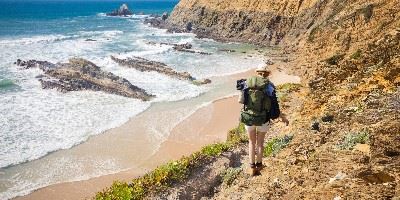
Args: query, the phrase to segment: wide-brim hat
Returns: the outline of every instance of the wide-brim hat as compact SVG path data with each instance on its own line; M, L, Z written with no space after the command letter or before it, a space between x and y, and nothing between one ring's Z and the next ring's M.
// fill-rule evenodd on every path
M262 66L264 67L260 67L255 70L255 72L262 72L271 73L271 72L268 68L267 66Z

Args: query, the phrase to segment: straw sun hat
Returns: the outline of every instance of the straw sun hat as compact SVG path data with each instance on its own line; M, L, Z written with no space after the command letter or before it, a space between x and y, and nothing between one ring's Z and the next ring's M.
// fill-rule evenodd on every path
M270 74L271 72L268 68L267 66L263 66L258 68L254 71L257 73L266 73Z

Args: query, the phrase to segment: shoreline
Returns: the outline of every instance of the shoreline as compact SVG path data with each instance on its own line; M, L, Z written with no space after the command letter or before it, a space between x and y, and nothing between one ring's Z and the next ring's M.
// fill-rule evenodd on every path
M215 135L211 137L206 137L210 140L203 140L202 143L195 144L196 140L192 141L192 146L189 145L189 150L179 153L170 148L171 154L169 155L181 155L165 160L165 159L154 162L155 157L161 158L160 150L163 148L163 144L167 142L168 138L174 134L172 130L170 135L160 145L154 152L148 151L149 149L141 151L144 155L148 154L148 158L140 161L136 165L124 170L109 174L92 177L88 179L57 183L46 186L33 191L25 195L16 197L12 199L41 199L45 198L60 199L81 199L93 197L98 192L105 188L110 186L114 180L128 181L134 178L142 175L169 160L179 158L184 155L183 153L191 154L203 146L218 141L226 140L226 131L222 131L219 136L214 137ZM97 145L119 143L117 142L108 140L120 136L138 123L138 121L134 118L141 118L149 112L154 112L150 109L157 110L155 107L169 106L166 104L161 102L153 105L152 107L129 120L121 126L114 128L108 130L99 135L92 137L86 142L71 149L55 152L56 155L66 151L83 152L87 151L89 144L98 143ZM194 111L184 115L183 119L174 124L172 128L173 129L179 126L197 113L207 110L217 102L232 99L236 102L237 97L230 95L220 98L217 94L217 98L211 101L200 104ZM224 79L235 80L240 77L244 77L253 72L254 69L221 77L211 77L214 79ZM135 139L142 140L142 143L151 143L151 138L141 138L144 136L132 135ZM130 149L125 150L129 152L121 152L127 155L125 159L129 159ZM181 101L175 102L175 104L181 104L188 100L183 100ZM227 125L225 130L227 130L234 126ZM200 97L197 97L191 100L195 101ZM148 116L144 116L145 119L150 120ZM101 156L101 151L97 153ZM85 187L85 191L81 189Z
M237 101L237 95L233 95L216 99L208 103L202 105L192 113L174 125L168 137L160 144L159 148L146 159L129 169L115 173L96 177L78 181L66 182L51 185L38 189L27 195L14 198L15 199L41 199L45 198L58 199L80 199L91 198L98 192L108 187L115 181L129 181L136 177L141 176L160 165L172 160L178 159L183 156L188 155L199 150L202 146L216 142L225 141L227 131L237 125L241 106ZM298 77L288 75L281 71L275 67L270 67L274 74L270 79L277 85L287 82L298 82ZM245 72L232 75L229 78L233 80L251 75L254 70L249 70ZM130 119L127 123L120 127L108 130L103 134L110 134L117 129L128 125L134 119Z
M177 140L185 131L188 125L194 125L197 127L202 126L195 119L201 118L203 114L212 110L213 113L210 121L215 121L215 117L222 113L220 111L228 109L234 113L239 113L241 106L237 102L237 95L229 97L225 97L216 100L198 109L187 118L185 119L176 126L167 140L163 142L156 152L142 166L145 170L138 168L127 169L116 173L91 178L87 180L82 180L55 184L44 187L34 191L32 193L14 198L19 200L28 199L85 199L94 197L96 193L110 186L115 181L129 181L134 178L142 176L158 166L164 164L169 161L174 160L199 150L202 146L216 142L220 142L226 140L226 131L237 124L234 121L230 120L220 124L223 125L215 129L214 126L209 126L210 134L204 134L204 131L198 132L190 132L190 136L203 136L207 139L199 141L197 140L192 140L189 138L183 138L186 142L182 143ZM176 149L176 144L180 144L182 148ZM232 105L237 108L232 109ZM229 116L235 116L234 114Z

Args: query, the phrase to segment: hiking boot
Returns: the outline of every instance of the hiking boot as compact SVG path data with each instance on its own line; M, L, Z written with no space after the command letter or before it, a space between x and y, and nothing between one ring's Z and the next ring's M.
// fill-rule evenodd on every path
M257 175L257 171L256 166L253 162L251 165L250 163L249 173L252 177L253 176Z
M262 170L264 166L263 165L261 162L260 163L256 163L255 166L258 172Z

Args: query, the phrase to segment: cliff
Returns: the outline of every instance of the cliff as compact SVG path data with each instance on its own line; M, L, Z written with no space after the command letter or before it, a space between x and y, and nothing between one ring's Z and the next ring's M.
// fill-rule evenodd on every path
M227 1L187 0L182 0L176 7L167 22L174 27L184 29L189 22L193 25L194 32L202 36L225 40L241 41L265 45L274 44L279 44L284 40L291 44L313 40L316 34L329 33L330 37L319 37L330 43L332 39L337 40L345 40L349 34L356 32L356 35L365 35L378 32L383 29L389 27L394 28L398 22L398 14L398 1L384 1L380 0L368 1L359 0L353 1L329 0L320 1L316 0L285 0L279 1L257 0L249 0L241 1L237 0ZM364 41L362 37L357 37L358 40ZM340 29L346 29L344 32Z
M213 199L257 198L261 196L274 199L317 199L322 197L328 199L338 198L353 199L395 199L400 197L400 103L400 2L396 0L356 0L352 1L334 0L292 0L272 1L262 0L230 1L182 0L176 7L168 20L169 25L177 29L191 24L195 33L200 37L207 37L225 41L239 41L263 45L277 45L282 49L279 53L283 59L276 60L277 66L302 77L303 87L289 98L284 112L289 113L291 122L290 132L294 134L294 139L285 151L268 160L268 166L256 180L240 176L233 187L221 187L212 195ZM361 143L365 143L366 149L357 148ZM271 53L265 57L273 57Z

